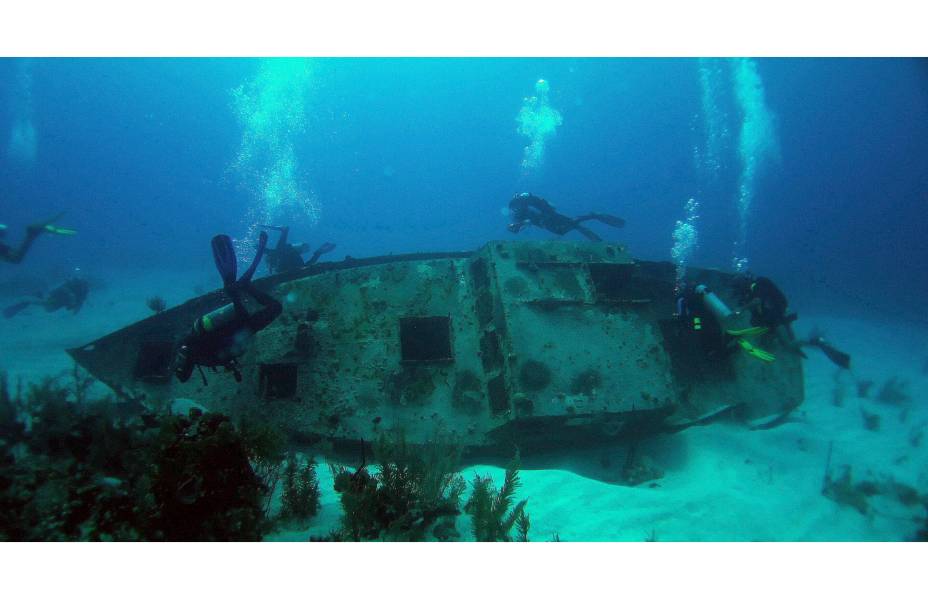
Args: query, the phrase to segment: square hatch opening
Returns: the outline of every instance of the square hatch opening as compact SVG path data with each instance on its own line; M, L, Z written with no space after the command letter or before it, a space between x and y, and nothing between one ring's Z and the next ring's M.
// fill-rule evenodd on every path
M632 283L635 265L630 264L592 263L588 265L590 275L598 299L608 301L621 301L638 298Z
M153 384L168 384L171 379L171 367L174 355L174 342L158 340L142 342L137 356L133 373L134 379Z
M440 362L448 362L453 360L451 341L451 326L449 317L441 316L432 316L428 317L408 317L400 319L401 360L405 363Z
M260 395L267 400L291 399L296 396L298 381L298 369L296 364L260 364L259 381Z

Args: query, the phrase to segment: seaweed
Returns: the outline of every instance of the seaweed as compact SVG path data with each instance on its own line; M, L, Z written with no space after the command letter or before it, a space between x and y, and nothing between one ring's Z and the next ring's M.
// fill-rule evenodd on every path
M0 443L12 445L20 441L25 430L25 426L20 417L20 410L18 398L15 399L9 392L8 384L8 380L6 372L0 371Z
M426 539L429 532L437 539L449 539L457 534L452 521L460 512L460 499L466 485L456 471L460 450L456 445L437 438L423 446L408 445L403 434L382 435L374 446L374 457L379 469L372 474L364 462L354 472L345 467L333 467L334 487L340 498L344 512L341 527L330 539L354 540L420 541Z
M857 384L857 392L859 398L868 398L869 391L874 384L872 380L858 380L856 384Z
M648 456L639 454L637 444L633 444L629 447L621 473L621 483L628 486L636 486L649 481L662 478L664 473Z
M156 296L149 297L146 301L146 306L155 313L159 314L165 311L167 307L166 301L160 296L156 295Z
M527 512L523 509L520 513L516 521L517 537L518 541L523 542L529 542L528 534L530 529L530 518Z
M869 412L861 408L860 411L865 429L872 431L879 431L881 426L881 418L879 414Z
M521 484L519 477L519 459L517 455L507 467L503 484L497 493L490 476L475 475L472 494L464 509L471 516L473 533L476 540L482 542L512 541L511 530L520 521L517 539L527 541L529 522L528 516L524 514L527 498L514 504L515 494Z
M264 511L265 517L270 517L271 502L280 477L280 471L285 455L287 440L285 436L278 428L258 420L243 418L239 424L242 441L252 469L260 482L264 499Z
M283 473L283 483L282 506L279 517L281 521L304 523L315 516L318 512L320 505L320 493L315 461L311 459L304 462L292 453L288 458Z
M900 380L895 376L886 381L876 396L876 401L895 406L903 406L911 403L912 399L908 392L908 382Z
M146 411L125 414L113 397L88 400L86 379L75 368L72 385L64 385L55 377L30 385L22 400L13 401L17 421L26 420L31 424L20 433L15 452L0 442L0 540L201 540L260 539L267 524L261 506L261 486L252 469L240 435L226 418L193 411L188 418ZM1 403L11 400L3 380Z
M822 494L836 503L852 507L864 516L871 514L870 498L877 493L875 488L871 482L862 482L854 483L852 479L851 466L844 466L842 475L836 479L831 478L830 473L826 474Z
M152 477L152 493L158 506L155 518L155 529L164 539L173 541L206 540L260 540L267 527L262 506L262 487L249 462L247 452L241 438L227 417L217 414L202 414L192 409L189 417L172 416L164 420L161 430L161 440L155 452L156 473Z

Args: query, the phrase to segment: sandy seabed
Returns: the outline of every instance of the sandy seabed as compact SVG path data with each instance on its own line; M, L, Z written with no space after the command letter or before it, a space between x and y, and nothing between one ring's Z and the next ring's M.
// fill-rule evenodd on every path
M868 515L822 496L823 477L830 445L833 477L850 465L854 480L895 481L913 486L922 494L928 493L928 437L919 443L920 434L928 435L928 346L924 342L928 326L899 321L834 317L805 305L796 330L801 335L818 326L837 345L853 355L853 370L841 372L816 350L805 363L806 401L788 422L772 430L751 431L739 425L719 423L652 440L642 449L664 473L663 477L635 488L612 484L576 472L589 472L591 455L564 455L557 468L522 470L519 497L528 499L532 540L593 541L735 541L822 540L887 541L911 539L925 514L923 507L906 508L897 501L879 497L871 501L875 511ZM209 272L124 272L112 275L104 286L93 290L83 310L75 316L65 312L46 313L35 307L10 320L0 320L0 369L25 382L68 371L73 364L63 349L80 345L151 314L145 299L159 293L172 306L218 285ZM278 531L269 540L306 540L311 535L323 535L338 524L342 512L324 461L318 469L322 494L322 509L309 528ZM908 408L880 403L874 399L887 381L896 377L912 400ZM500 484L504 471L498 467L475 465L461 471L466 480L489 473ZM861 409L879 416L879 430L866 428ZM457 524L462 538L470 538L469 518L461 516ZM858 381L873 381L867 398L858 397Z

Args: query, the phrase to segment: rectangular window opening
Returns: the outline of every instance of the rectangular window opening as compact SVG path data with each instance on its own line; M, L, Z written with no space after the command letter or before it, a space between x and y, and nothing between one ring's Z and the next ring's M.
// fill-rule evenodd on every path
M267 400L290 399L296 397L298 378L298 369L296 364L260 364L259 385L261 395Z
M448 362L453 360L451 341L451 322L449 317L443 316L431 316L427 317L408 317L400 319L401 360L405 363L442 362Z
M152 384L168 384L171 379L171 367L174 355L174 342L163 340L156 341L146 341L141 344L137 357L133 373L135 379Z
M632 282L635 266L630 264L592 263L588 265L591 279L596 291L597 299L608 301L620 301L639 298L640 294Z

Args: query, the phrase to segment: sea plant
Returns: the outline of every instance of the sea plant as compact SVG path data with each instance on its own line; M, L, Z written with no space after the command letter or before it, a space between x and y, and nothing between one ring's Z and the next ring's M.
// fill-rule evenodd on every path
M885 382L876 397L876 401L895 406L903 406L911 403L912 399L908 392L908 382L901 380L894 376Z
M147 298L146 303L147 307L157 314L165 311L167 307L166 300L162 297L157 295Z
M165 420L162 429L162 439L155 456L156 472L152 479L152 492L158 505L157 524L165 539L173 541L212 540L260 540L267 528L263 507L261 483L250 466L244 443L227 417L217 414L202 414L192 409L189 417L174 416Z
M518 526L518 540L528 541L529 519L525 512L526 498L514 504L516 492L521 485L519 477L519 461L518 456L507 467L503 484L497 492L490 476L475 475L472 494L464 509L471 516L473 533L476 540L483 542L509 541L513 539L511 533L513 527Z
M0 443L7 443L11 445L19 441L25 428L20 416L19 402L9 393L8 380L6 372L0 371Z
M115 398L88 399L78 371L73 385L62 384L57 378L47 378L28 387L21 401L11 399L4 380L0 377L0 406L11 402L17 412L16 421L27 420L30 425L22 430L14 451L0 441L0 540L198 540L259 539L267 527L262 507L262 488L251 468L241 435L225 417L194 412L184 417L144 411L119 409Z
M287 443L287 438L278 427L256 418L243 417L240 421L238 426L246 453L252 469L259 480L262 489L264 504L263 508L265 516L270 518L271 502L279 481L281 468L284 460Z
M295 454L291 454L287 459L282 476L283 490L280 517L281 521L304 523L316 515L320 506L320 494L318 477L316 473L316 463L311 459L304 462Z
M333 468L334 486L340 497L344 513L341 529L336 535L339 539L366 540L416 541L426 539L429 532L437 539L448 539L457 535L452 521L460 512L460 499L466 484L456 472L460 449L454 444L437 438L423 446L409 445L402 433L381 436L374 446L374 453L377 469L373 474L364 463L354 471L344 467Z

